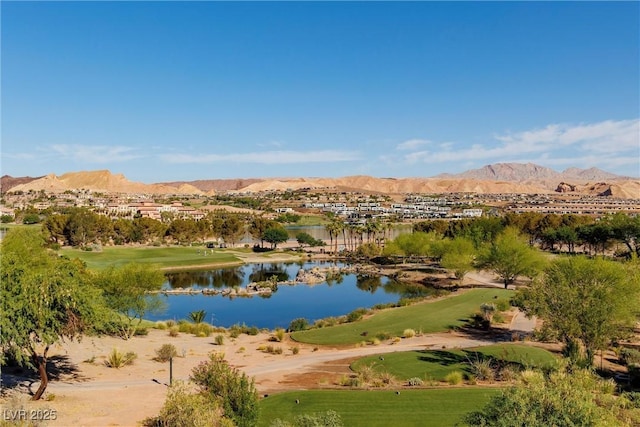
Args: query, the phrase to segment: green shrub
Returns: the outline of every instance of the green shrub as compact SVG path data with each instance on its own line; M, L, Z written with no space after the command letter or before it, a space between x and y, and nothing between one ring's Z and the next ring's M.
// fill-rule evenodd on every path
M294 346L291 348L292 354L296 355L298 354L300 350L298 346Z
M364 315L368 313L368 310L365 308L358 308L346 315L346 321L349 323L357 321L361 319Z
M507 311L511 308L511 304L509 300L504 298L502 299L498 299L496 302L496 306L497 310L502 312Z
M173 358L177 356L177 351L176 347L172 344L163 344L160 348L155 350L156 354L155 360L162 362L166 362Z
M215 341L216 345L223 345L224 343L224 336L220 334L215 337Z
M277 328L271 338L273 340L277 342L282 342L285 336L285 330L282 328Z
M196 384L202 387L203 391L215 399L220 399L223 407L225 416L230 417L238 427L251 427L257 424L259 413L258 394L255 388L254 381L236 369L231 367L221 354L210 354L209 360L200 364L192 370L191 380Z
M154 328L160 330L166 330L167 328L167 323L162 321L158 321L154 323Z
M470 366L472 374L480 381L493 381L495 378L495 371L492 365L491 359L478 359L470 362Z
M114 348L105 361L105 366L112 368L120 368L124 366L131 365L138 356L133 352L123 353Z
M402 337L405 338L410 338L415 337L416 333L414 329L405 329L403 332Z
M179 334L179 327L176 325L169 327L169 336L173 337L177 337Z
M625 365L640 364L640 351L634 349L628 348L622 348L620 351L620 359Z
M176 382L168 390L167 397L159 415L153 418L149 418L143 421L143 425L147 427L228 427L233 425L228 418L224 417L223 411L219 404L217 399L211 399L203 393L196 393L191 390L183 382Z
M461 383L463 379L463 373L460 371L453 371L448 374L444 378L447 383L451 385L457 385Z
M304 330L308 328L309 326L308 320L305 318L296 318L291 321L288 330L288 332L292 332Z
M421 386L423 385L423 381L422 379L417 377L413 377L408 379L407 382L409 386Z

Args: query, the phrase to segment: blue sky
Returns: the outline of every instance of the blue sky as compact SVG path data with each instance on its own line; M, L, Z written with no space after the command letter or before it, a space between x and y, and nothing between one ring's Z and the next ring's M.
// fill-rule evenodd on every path
M104 168L142 182L245 177L333 177L362 174L384 177L426 177L446 172L455 173L497 162L533 162L559 171L569 167L598 167L621 175L640 176L640 2L373 2L32 2L1 2L2 120L1 173L19 177Z

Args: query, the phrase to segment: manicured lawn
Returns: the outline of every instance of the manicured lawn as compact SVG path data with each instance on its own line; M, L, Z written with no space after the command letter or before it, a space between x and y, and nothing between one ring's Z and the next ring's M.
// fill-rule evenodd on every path
M288 392L270 396L260 401L261 411L258 426L269 426L274 419L292 420L296 415L309 414L334 410L340 415L345 426L381 426L385 427L392 426L455 426L467 412L479 409L486 404L491 397L500 392L498 388L455 388L403 390L398 394L394 391L330 390L302 391ZM296 398L300 403L296 404Z
M382 333L386 333L392 336L401 336L404 330L411 328L417 332L430 333L444 331L464 324L472 314L479 310L481 304L501 298L508 298L512 291L495 288L496 289L474 289L464 293L432 302L426 302L408 306L384 310L357 322L341 324L331 327L295 332L290 336L296 341L322 345L346 345L355 344ZM362 334L366 332L366 337Z
M384 354L382 358L378 355L365 357L357 360L350 366L355 370L362 366L373 365L374 370L388 372L400 380L404 380L415 377L427 380L443 381L446 375L453 371L459 371L471 373L469 366L470 362L492 358L521 365L523 367L547 367L556 362L557 358L551 353L541 348L518 344L498 344L489 346L465 349L443 350L427 350L391 353Z
M120 247L105 247L101 252L89 252L76 249L65 249L60 252L71 258L79 258L85 262L90 269L103 269L108 266L125 264L131 262L155 264L161 267L200 266L228 263L241 262L234 254L223 250L206 250L207 255L202 255L205 249L201 247L146 247L142 248Z

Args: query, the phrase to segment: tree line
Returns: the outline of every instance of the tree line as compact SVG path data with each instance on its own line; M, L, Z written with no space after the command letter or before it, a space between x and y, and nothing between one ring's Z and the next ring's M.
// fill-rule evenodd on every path
M84 248L94 244L111 245L124 245L133 243L144 244L155 244L172 243L185 245L197 242L204 243L210 239L222 239L226 244L235 245L248 233L262 246L266 241L274 247L290 237L281 222L256 215L239 214L222 211L211 211L204 219L181 218L158 220L147 217L137 217L133 219L119 218L113 219L84 208L74 208L65 213L54 213L47 216L41 223L49 245L66 245ZM287 217L282 220L291 219Z
M535 245L545 250L575 253L579 247L587 254L603 254L618 242L623 246L628 254L634 253L640 257L640 216L634 216L621 212L597 218L586 215L565 214L563 215L528 212L520 214L509 213L502 217L486 217L453 221L434 220L421 222L414 225L414 231L435 232L447 237L468 237L477 247L486 242L491 241L503 230L508 227L514 227L523 235L527 237L530 245Z

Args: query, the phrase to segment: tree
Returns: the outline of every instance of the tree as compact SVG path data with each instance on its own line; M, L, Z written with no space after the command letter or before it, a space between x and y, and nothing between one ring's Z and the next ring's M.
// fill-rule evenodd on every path
M245 233L244 224L237 215L227 215L224 219L221 225L220 235L226 243L230 243L233 247L237 242Z
M273 226L274 221L272 221L262 216L254 215L250 223L248 231L255 240L260 240L260 247L262 247L264 239L263 238L264 233L268 228Z
M71 245L83 247L95 241L98 234L97 214L96 214L85 209L75 209L69 216L66 226L65 233Z
M638 268L637 263L626 264L600 259L590 259L583 257L556 260L546 271L542 280L534 281L529 288L521 290L515 300L516 304L529 315L540 316L544 321L544 328L553 333L568 347L576 343L586 351L586 363L591 364L596 350L605 348L609 342L625 333L624 327L632 326L638 311L638 303L640 296L640 278L632 270ZM574 358L580 357L579 352Z
M305 244L306 244L313 247L314 246L320 246L325 245L323 241L315 238L309 234L305 232L300 232L296 234L296 239L298 243L299 243L301 247Z
M8 232L1 243L2 253L0 260L0 331L0 344L4 351L13 351L17 363L36 368L42 382L34 395L33 400L39 400L48 385L47 362L48 351L51 345L62 339L73 339L90 330L100 323L104 312L100 293L92 284L91 278L84 265L79 260L72 260L47 251L44 247L44 238L38 231L26 229L15 229Z
M518 276L524 276L532 278L538 274L544 265L545 259L541 253L536 249L530 247L524 239L522 239L516 228L508 227L490 244L481 252L478 258L478 266L492 271L498 275L502 280L506 289L508 285L514 283Z
M253 379L249 379L245 374L230 366L222 354L212 353L208 361L203 362L193 369L191 376L191 380L202 388L202 391L208 393L213 399L221 401L226 416L232 419L238 427L251 427L257 424L259 412L258 396Z
M171 236L179 244L189 244L195 240L198 234L198 228L196 222L192 219L177 219L172 221L168 228L167 235Z
M529 375L521 379L520 383L496 396L481 410L468 414L463 422L470 426L495 426L499 427L544 426L566 427L573 426L628 426L637 425L638 417L633 411L625 408L626 399L613 396L614 385L599 378L588 370L579 370L570 374L566 372L556 372L546 377L541 373L529 371Z
M266 241L272 245L272 249L276 248L278 243L282 243L287 241L289 237L287 230L280 226L273 226L266 229L261 237L265 241Z
M473 243L470 239L463 237L457 237L451 240L444 240L440 264L443 267L454 272L455 277L462 282L466 274L473 269L475 259L476 255L476 251Z
M152 266L134 263L130 263L119 267L111 267L95 274L95 283L102 290L107 306L126 319L124 323L118 321L123 338L128 339L134 335L146 314L160 312L165 307L157 294L150 294L151 291L156 291L160 289L165 280L163 273Z

